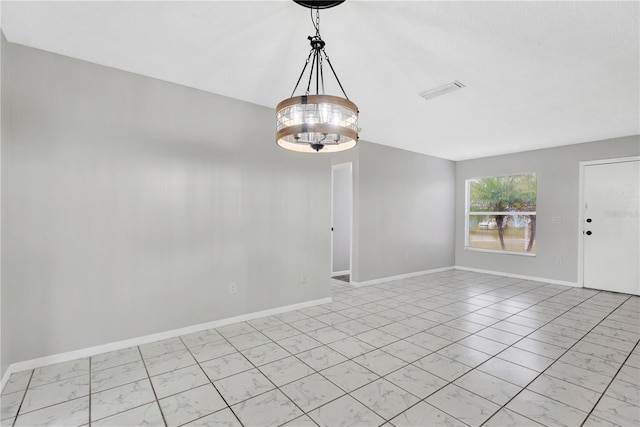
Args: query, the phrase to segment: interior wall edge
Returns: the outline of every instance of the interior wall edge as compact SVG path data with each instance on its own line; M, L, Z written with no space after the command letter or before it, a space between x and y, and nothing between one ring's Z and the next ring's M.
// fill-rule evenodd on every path
M497 275L505 277L521 279L546 283L560 285L575 287L582 287L579 283L535 276L516 274L505 272L493 270L487 270L469 267L461 266L454 266L455 270L458 270L474 272L486 274Z

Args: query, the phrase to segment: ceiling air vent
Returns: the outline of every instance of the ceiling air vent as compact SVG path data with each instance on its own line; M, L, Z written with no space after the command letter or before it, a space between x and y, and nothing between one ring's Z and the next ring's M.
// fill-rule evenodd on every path
M450 83L419 93L419 97L420 96L428 100L445 94L465 87L466 86L457 80Z

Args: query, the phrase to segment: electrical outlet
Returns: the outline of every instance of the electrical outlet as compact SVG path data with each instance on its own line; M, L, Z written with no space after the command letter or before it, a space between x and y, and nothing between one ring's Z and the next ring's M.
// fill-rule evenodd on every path
M236 294L237 292L237 284L234 282L230 282L228 288L228 293L231 294Z
M562 266L562 258L558 257L555 260L556 265L560 266L561 264Z
M301 277L300 283L302 284L306 284L307 282L307 278L305 274L304 273Z

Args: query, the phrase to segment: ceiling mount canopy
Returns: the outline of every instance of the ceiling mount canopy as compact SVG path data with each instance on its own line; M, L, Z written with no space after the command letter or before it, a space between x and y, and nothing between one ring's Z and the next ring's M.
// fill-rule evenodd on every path
M344 2L346 0L330 1L321 1L323 0L318 1L310 0L306 1L302 0L292 0L296 3L302 6L312 9L327 9L338 5Z
M320 35L319 9L326 9L340 4L345 1L305 1L293 0L298 4L311 9L312 22L315 9L315 17L314 26L317 34L307 37L312 47L290 98L280 101L276 108L276 141L279 146L292 151L312 153L345 151L356 146L358 138L358 109L355 103L349 100L325 50L325 44ZM344 97L325 94L323 63L327 63L341 90ZM300 96L294 96L309 64L311 64L305 93ZM315 80L315 94L310 93Z

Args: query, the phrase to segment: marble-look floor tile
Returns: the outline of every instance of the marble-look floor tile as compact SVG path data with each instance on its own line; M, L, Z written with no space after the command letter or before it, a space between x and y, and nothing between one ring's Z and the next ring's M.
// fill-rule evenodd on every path
M525 367L539 372L543 371L552 364L555 360L528 351L513 347L511 347L496 355L496 357Z
M147 378L147 372L142 361L136 361L130 363L101 370L92 373L91 378L91 390L93 393L101 391L128 383L134 382L142 379Z
M623 402L605 395L599 402L594 409L592 413L595 416L613 423L620 426L635 426L640 425L640 407L638 406Z
M153 402L155 398L151 384L147 378L136 382L124 385L93 394L91 396L91 422L149 403Z
M242 354L252 363L256 366L261 366L286 357L290 356L290 353L289 353L277 344L272 342L272 343L267 344L252 348L242 351Z
M501 407L475 394L461 388L453 384L450 384L432 395L425 400L426 402L469 425L480 425L484 422L495 412Z
M620 370L616 376L616 380L625 381L632 384L640 384L640 369L635 368L630 366L624 365Z
M555 346L555 345L535 340L527 337L515 343L513 346L514 347L533 353L551 358L556 359L566 352L566 348Z
M583 341L581 341L571 348L572 351L578 352L603 359L613 362L621 364L625 361L629 351L620 350L604 345Z
M104 353L91 357L91 371L92 373L98 370L110 368L116 366L141 360L141 356L138 347L131 347L110 352Z
M308 412L344 394L340 388L318 374L314 374L281 387L281 391L285 393L294 403L304 411Z
M285 324L281 320L274 316L263 317L247 321L250 325L258 330L263 331L267 329L283 325Z
M534 378L538 376L539 372L532 370L505 360L494 358L479 366L477 369L481 371L521 387L524 387L531 382Z
M408 363L411 363L431 353L431 351L424 348L411 343L407 341L401 340L380 348L383 351L403 360Z
M534 420L544 425L548 425L579 426L587 418L587 413L574 408L552 399L527 390L524 390L505 406L506 408L526 417Z
M139 346L141 352L144 358L146 358L160 355L170 353L181 350L185 350L186 348L181 339L177 337L171 338L146 344Z
M493 328L493 326L482 330L475 334L481 337L493 340L506 345L512 345L524 337L505 331Z
M309 375L315 372L313 369L292 355L283 359L278 360L265 365L260 366L259 370L277 386L281 386Z
M380 329L373 329L354 336L363 342L374 345L374 347L379 347L390 344L401 339L397 337L379 330Z
M256 331L245 334L238 335L228 338L229 342L240 351L245 350L267 344L272 343L272 340L262 333L258 331Z
M555 362L552 366L545 371L545 374L594 391L602 394L611 381L610 377L588 370L561 362Z
M345 333L350 336L352 336L368 331L372 329L372 327L364 324L354 319L350 319L350 320L340 323L333 325L334 328L340 331Z
M312 331L308 331L307 335L316 340L326 345L327 344L349 337L349 335L333 327L329 326Z
M5 385L2 391L2 395L8 394L20 391L26 390L32 375L33 370L31 370L12 373L9 379Z
M26 393L20 409L20 413L30 412L44 407L75 399L89 394L89 374L71 378L33 388L29 388Z
M258 369L252 369L215 382L213 383L229 405L235 404L276 388Z
M168 425L178 426L202 417L226 407L224 400L210 383L202 386L159 400L160 406Z
M226 341L216 341L204 345L199 347L194 347L190 349L191 352L197 361L200 363L227 355L232 354L237 352L237 349ZM177 354L182 352L170 353L173 354Z
M282 425L282 427L318 427L318 425L307 415L303 415Z
M215 329L208 329L206 330L200 331L185 335L179 337L188 348L197 347L213 342L225 340Z
M590 415L587 419L582 425L581 427L621 427L611 422L594 416L595 415Z
M638 406L640 407L640 388L639 386L640 382L631 383L624 381L622 381L615 379L606 390L605 395L616 399L628 404Z
M599 399L600 394L593 391L564 381L547 375L543 374L531 383L527 388L529 390L550 398L588 413Z
M189 426L194 427L242 427L242 425L235 415L229 408L225 408L216 412L188 423Z
M256 331L256 329L247 322L238 322L240 323L235 323L216 328L217 332L219 333L227 339L231 337L248 333Z
M422 401L391 420L391 423L396 427L424 427L427 425L435 426L458 427L467 427L467 425L424 401Z
M331 381L347 392L350 392L379 378L379 376L353 361L349 360L324 370L320 372L323 376Z
M326 346L322 346L297 354L296 357L317 371L319 371L340 363L348 359L336 351Z
M430 395L447 384L444 380L413 365L408 365L391 373L384 377L385 379L416 396L422 399Z
M150 377L156 394L159 399L178 393L206 384L210 381L197 364L191 366L179 369L155 376Z
M348 358L353 358L369 352L375 349L371 344L366 343L355 337L349 337L329 344L328 347L340 353Z
M296 354L318 347L322 346L323 344L305 334L301 334L289 338L278 340L277 343L291 354Z
M233 410L243 424L250 426L279 426L300 416L303 415L302 411L288 398L279 390L273 390L244 401L233 406Z
M216 381L238 373L246 371L255 367L247 360L245 356L237 352L218 358L209 360L200 364L207 376L212 381Z
M264 329L261 332L266 336L272 340L276 341L285 339L300 335L302 332L287 324L283 323L279 325Z
M499 405L504 405L519 392L522 388L503 380L478 370L474 370L457 379L454 384L459 386Z
M338 426L351 427L356 427L360 426L365 427L378 426L384 423L384 419L359 402L349 395L345 395L310 412L309 415L320 427L334 427ZM291 424L292 427L299 424Z
M565 363L591 371L609 377L614 376L618 371L620 367L620 363L609 360L602 359L594 356L570 350L563 355L558 361Z
M85 396L80 398L44 408L18 416L15 422L15 426L25 427L46 426L80 426L89 424L89 397Z
M462 340L458 341L458 344L471 348L490 355L494 355L502 351L508 347L507 345L498 342L493 340L476 335L472 335Z
M1 405L0 410L0 418L3 419L14 418L17 414L23 399L25 395L25 391L17 391L19 392L10 393L2 396L0 400Z
M503 408L492 416L487 422L483 424L483 427L541 427L543 425L505 408Z
M395 322L384 326L378 329L384 332L403 339L410 336L422 331L422 330L415 328L405 324L399 322Z
M60 381L78 376L89 374L90 361L89 358L83 358L46 366L34 369L32 377L28 387L37 387L46 384Z
M353 359L356 362L373 372L381 376L383 376L408 364L408 363L381 350L376 350L366 353Z
M449 358L455 361L474 368L492 357L488 354L487 354L456 343L455 343L441 349L436 353Z
M320 321L313 318L306 318L301 320L289 323L290 325L302 332L307 333L311 331L329 326L325 323Z
M153 402L100 420L92 423L93 426L111 426L115 427L130 426L164 426L165 424L157 402Z
M449 326L444 325L440 325L426 331L430 334L434 335L447 340L453 342L460 340L470 335L469 333L460 330Z
M568 349L574 345L578 341L577 339L555 334L544 332L540 330L534 332L527 337L528 338L554 345L561 348Z
M144 360L145 364L150 376L153 376L157 375L196 364L196 361L188 350L185 350L152 357Z
M459 377L468 371L472 369L472 368L436 353L434 353L414 362L414 365L447 381L452 381Z
M390 419L394 417L419 401L420 399L390 382L384 379L379 379L350 393L352 396L379 415L386 419Z

